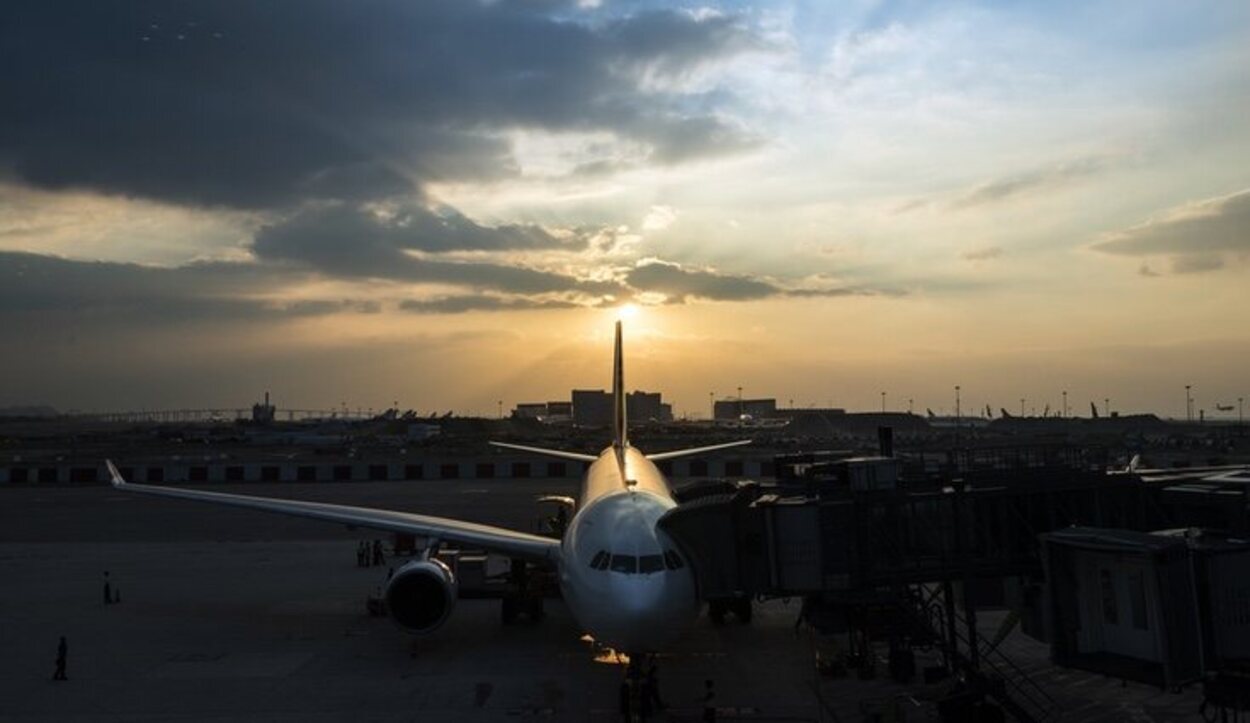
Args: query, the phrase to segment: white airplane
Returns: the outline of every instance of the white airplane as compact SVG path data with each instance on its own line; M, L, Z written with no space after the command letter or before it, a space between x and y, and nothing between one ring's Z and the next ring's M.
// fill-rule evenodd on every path
M563 598L580 626L598 642L632 655L660 651L689 628L699 609L694 572L671 539L656 526L660 516L677 505L665 478L653 462L747 444L748 440L646 455L628 443L620 324L616 323L613 381L614 417L613 442L599 456L495 442L495 446L590 463L582 484L580 500L561 540L476 523L396 511L127 483L110 459L107 464L115 488L125 491L242 507L426 537L429 543L423 556L397 569L383 593L392 616L400 627L412 633L431 633L447 619L457 599L457 583L450 569L433 555L441 543L453 543L519 558L552 563L557 569Z

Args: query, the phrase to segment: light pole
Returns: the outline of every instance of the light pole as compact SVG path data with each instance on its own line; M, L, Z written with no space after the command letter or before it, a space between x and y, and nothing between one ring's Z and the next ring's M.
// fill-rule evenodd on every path
M1067 390L1062 391L1063 418L1068 418L1068 413Z
M1110 417L1109 398L1104 398L1104 412L1105 416Z
M956 412L956 428L959 428L961 421L961 403L960 396L961 386L956 384L954 388L955 392Z
M715 419L715 404L714 399L715 391L709 391L709 401L710 419Z
M1025 398L1020 398L1020 416L1023 417L1025 416Z
M1192 422L1192 408L1191 385L1185 385L1186 397L1186 418L1187 422Z
M908 415L913 414L913 400L912 398L908 398Z
M1243 405L1243 397L1238 397L1238 425L1241 426L1243 422L1243 415L1242 411Z
M886 391L880 392L881 398L881 410L884 415L886 408Z
M739 417L741 418L744 413L745 413L743 395L741 386L738 386L737 389L738 394L739 410Z

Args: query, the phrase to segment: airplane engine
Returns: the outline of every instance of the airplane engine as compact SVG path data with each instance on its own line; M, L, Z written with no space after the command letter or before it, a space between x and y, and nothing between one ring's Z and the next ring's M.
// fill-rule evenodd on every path
M458 585L451 570L442 562L435 558L409 562L396 571L388 583L384 593L387 607L393 620L406 631L421 634L432 632L443 624L450 614L458 597Z

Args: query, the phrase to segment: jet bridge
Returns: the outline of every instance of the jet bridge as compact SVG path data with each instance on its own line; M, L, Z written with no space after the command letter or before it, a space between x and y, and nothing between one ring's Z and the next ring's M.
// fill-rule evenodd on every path
M778 481L765 483L710 480L677 490L678 503L659 523L693 562L701 595L715 611L718 602L766 597L802 597L804 620L823 633L847 632L864 643L859 659L872 660L866 647L873 641L890 641L892 674L906 675L909 647L935 645L942 651L946 668L1022 722L1052 719L1056 712L1049 696L976 632L976 607L1014 607L1024 633L1044 640L1042 534L1074 526L1144 530L1186 526L1188 513L1134 474L1107 473L1098 450L1045 447L950 452L937 467L886 457L848 457L844 454L808 454L777 458ZM1238 525L1246 525L1243 495Z

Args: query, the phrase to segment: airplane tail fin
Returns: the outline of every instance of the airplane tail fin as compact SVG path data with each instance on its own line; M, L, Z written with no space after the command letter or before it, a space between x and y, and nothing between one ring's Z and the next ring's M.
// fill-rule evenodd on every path
M613 380L613 401L614 411L613 444L619 449L623 449L628 445L627 434L627 420L626 399L623 378L622 327L622 323L618 320L615 326L615 342Z

